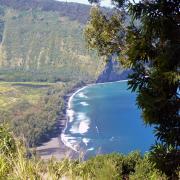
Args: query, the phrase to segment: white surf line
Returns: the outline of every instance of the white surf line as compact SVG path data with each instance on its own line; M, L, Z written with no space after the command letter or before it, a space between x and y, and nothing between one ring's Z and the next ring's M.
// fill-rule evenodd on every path
M75 95L89 86L91 85L87 85L83 87L74 92L70 97L68 101L68 106L66 112L67 121L66 122L65 127L62 133L61 134L61 139L64 145L77 152L79 151L74 147L71 146L70 143L65 142L65 137L64 139L65 134L64 134L67 128L69 120L68 113L67 111L72 109L72 100Z
M72 146L70 142L68 142L68 136L67 138L63 132L61 135L61 140L65 146L75 151L75 152L79 152L78 151L74 146L73 148L73 144ZM65 143L65 138L67 140ZM69 139L70 139L70 138L69 137Z
M70 97L68 101L68 108L70 111L71 108L71 104L73 103L71 103L73 98L75 95L89 86L91 85L87 85L83 87L74 92Z
M99 83L95 83L89 84L79 89L73 93L70 97L68 101L68 106L66 111L66 117L68 117L67 115L68 115L67 111L72 109L72 100L75 95L86 88L91 86L105 84L113 83L122 82L126 82L130 80L131 79L126 79L128 80L122 80L110 82ZM64 134L67 128L68 122L69 122L69 118L67 118L67 119L64 130L63 131L61 134L61 139L64 145L77 152L79 151L70 145L68 144L70 143L65 142L64 137L65 134Z

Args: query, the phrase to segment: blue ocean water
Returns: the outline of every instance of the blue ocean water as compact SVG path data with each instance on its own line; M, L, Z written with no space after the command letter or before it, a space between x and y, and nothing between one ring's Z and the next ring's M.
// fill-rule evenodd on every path
M65 144L73 149L77 151L82 151L90 156L92 155L116 152L124 153L126 154L137 149L143 153L149 150L150 147L154 140L154 137L152 132L152 128L145 126L141 117L141 113L136 104L136 94L127 89L127 82L115 82L113 83L97 84L90 86L84 88L75 93L70 99L69 104L69 110L68 108L67 113L69 120L66 129L62 135L62 139Z

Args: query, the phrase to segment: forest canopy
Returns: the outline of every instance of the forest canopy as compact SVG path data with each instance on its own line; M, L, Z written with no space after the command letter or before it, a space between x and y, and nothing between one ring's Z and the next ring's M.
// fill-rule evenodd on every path
M180 165L180 116L179 111L180 107L179 82L180 78L179 74L180 66L180 10L180 0L160 0L132 2L125 0L113 0L112 2L115 4L114 13L109 17L99 9L98 5L94 6L91 11L91 17L84 31L87 43L90 49L96 49L99 53L99 55L116 56L124 67L132 68L133 72L129 77L129 88L133 91L137 91L137 104L142 110L142 115L144 122L148 125L153 126L155 135L157 139L153 146L151 148L151 153L152 161L155 162L157 168L164 172L171 178L178 178L177 171ZM93 2L97 3L97 1L90 1L91 4Z

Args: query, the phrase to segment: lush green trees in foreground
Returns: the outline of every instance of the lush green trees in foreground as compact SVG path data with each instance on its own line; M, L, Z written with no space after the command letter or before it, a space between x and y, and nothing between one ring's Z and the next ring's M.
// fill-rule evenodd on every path
M157 138L157 140L151 148L151 161L155 163L156 167L159 169L172 179L176 179L178 178L176 173L180 166L180 117L179 111L180 107L179 90L179 82L180 78L179 74L180 66L180 15L179 11L180 7L180 0L142 0L137 3L126 0L112 0L115 5L114 13L111 15L107 15L100 11L97 5L91 10L91 18L85 29L85 35L89 47L97 49L100 55L107 56L115 55L125 67L133 68L133 72L130 76L129 87L138 94L137 99L137 104L142 110L142 116L146 125L150 125L154 127L154 133Z
M137 152L133 152L127 155L117 154L102 155L91 158L86 161L65 159L61 161L57 161L54 159L45 162L33 156L30 158L27 157L27 152L21 140L15 139L13 134L9 130L6 126L0 125L0 179L15 180L15 179L22 180L28 179L32 180L37 179L47 179L58 180L62 178L66 179L79 180L120 180L124 179L139 180L165 180L168 178L166 176L159 172L149 160L149 155L147 154L143 157Z

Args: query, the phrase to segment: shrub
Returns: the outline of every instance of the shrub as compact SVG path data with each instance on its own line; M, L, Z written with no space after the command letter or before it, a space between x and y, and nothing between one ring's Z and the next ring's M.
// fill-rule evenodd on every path
M7 156L11 156L12 154L16 152L16 145L15 140L7 125L2 124L1 126L0 124L0 154L3 154Z
M150 161L149 156L148 154L144 156L144 158L139 161L136 165L134 171L135 172L130 175L130 180L142 180L140 179L145 180L167 180L167 177L157 170L154 166L154 164Z

